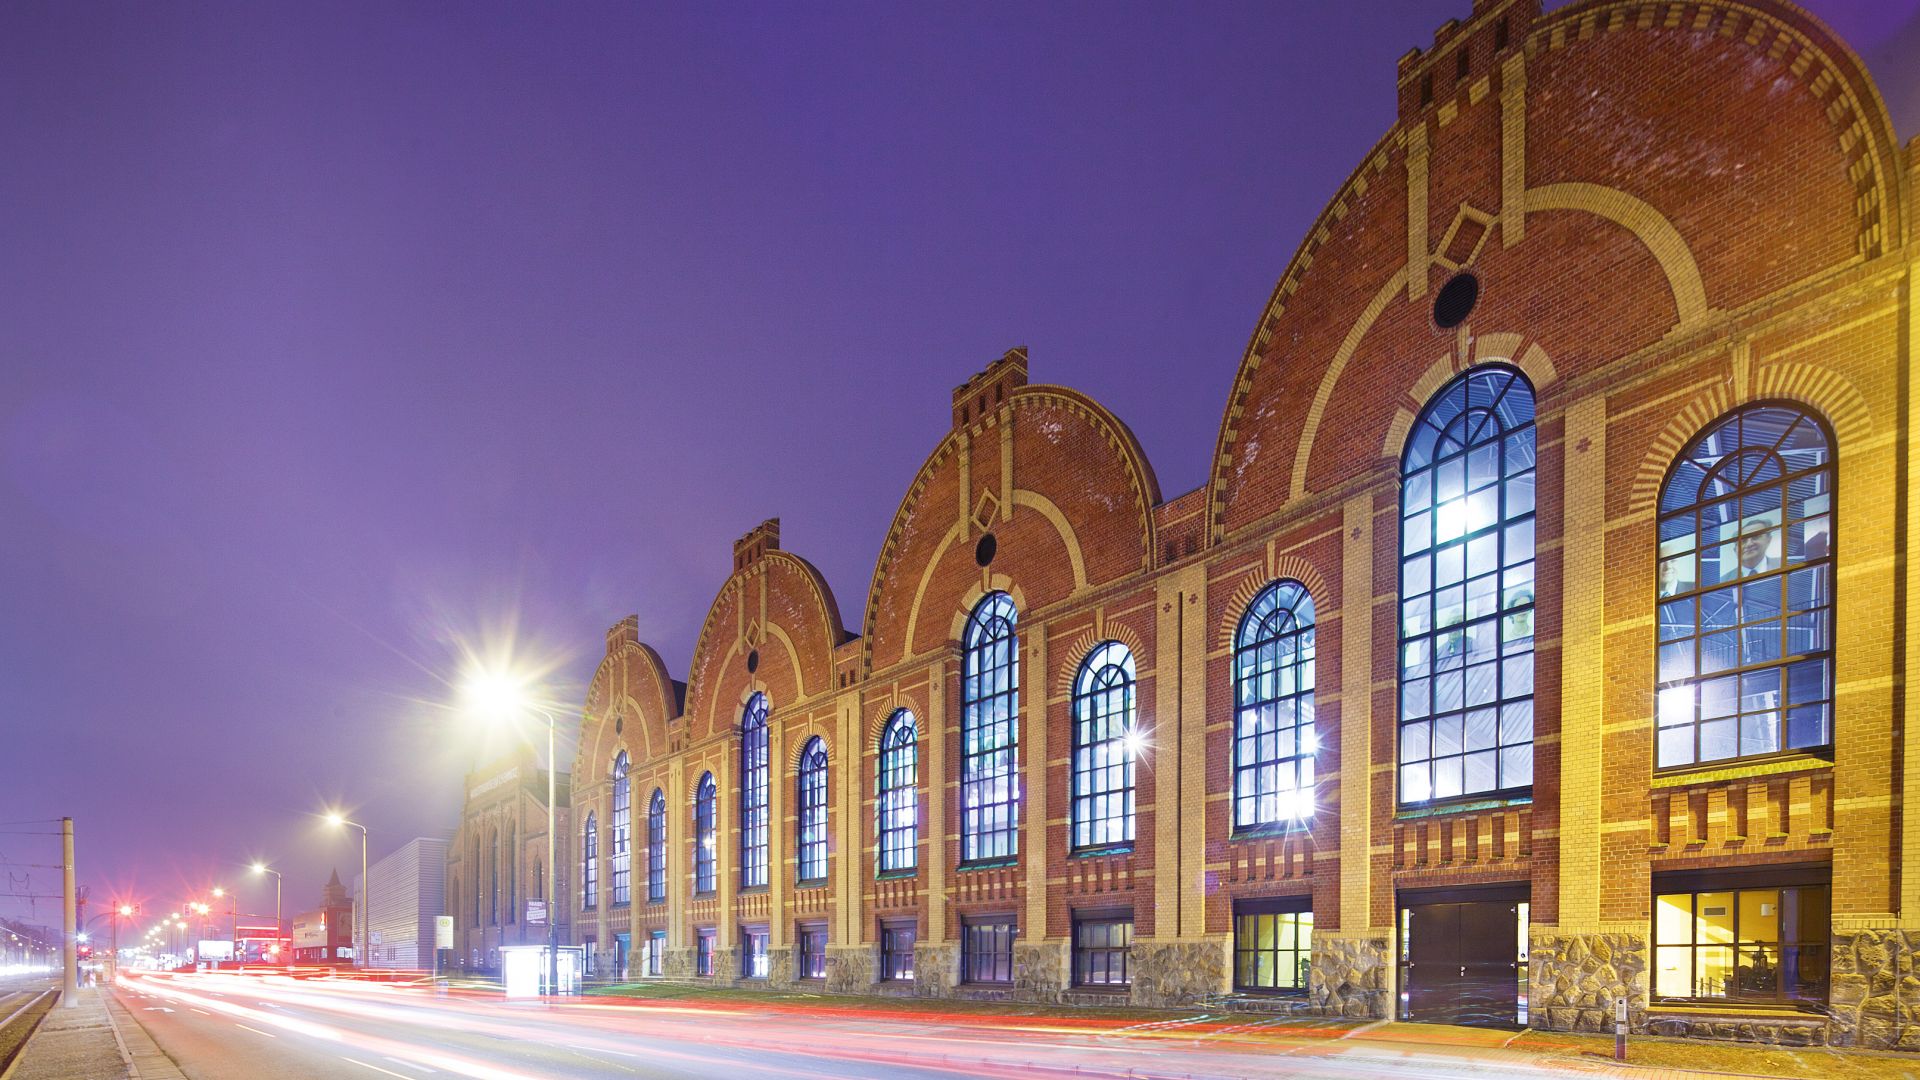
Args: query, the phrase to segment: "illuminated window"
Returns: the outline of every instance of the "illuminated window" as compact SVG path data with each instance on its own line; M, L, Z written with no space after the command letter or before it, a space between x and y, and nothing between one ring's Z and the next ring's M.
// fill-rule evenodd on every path
M768 977L770 968L769 931L764 927L742 927L742 976L751 979L764 979Z
M1012 981L1012 947L1017 925L1011 916L966 921L963 926L962 945L962 979L967 982L982 983L1008 983Z
M1315 735L1314 722L1315 613L1312 598L1299 582L1285 581L1269 585L1255 597L1242 619L1235 638L1234 828L1239 829L1290 825L1310 819L1313 811Z
M797 780L798 846L798 880L806 883L823 882L827 875L828 822L827 817L827 755L825 742L817 736L808 742L802 752Z
M917 860L917 742L916 719L910 710L899 709L889 720L882 734L878 773L877 821L878 831L878 870L883 873L913 870Z
M824 979L826 975L826 949L828 938L828 931L825 923L802 925L799 931L799 977L803 979Z
M655 930L649 933L647 943L647 953L645 959L645 972L648 976L657 977L663 974L663 960L666 943L666 931Z
M768 884L769 760L768 706L764 694L755 693L744 708L741 725L740 835L741 886L748 889Z
M1535 440L1533 393L1524 378L1512 369L1489 364L1459 376L1431 399L1407 440L1402 462L1399 666L1399 800L1403 805L1489 794L1522 795L1531 789L1533 773L1533 655L1535 604L1534 534Z
M648 814L647 877L648 902L660 903L666 900L666 804L663 791L655 789L650 799Z
M1125 986L1130 984L1130 956L1134 924L1131 916L1110 918L1083 918L1075 920L1073 930L1073 983L1079 986Z
M1238 901L1234 906L1234 983L1237 990L1303 992L1307 989L1313 919L1307 896L1269 900Z
M917 937L917 923L911 920L883 922L881 928L881 981L911 981L914 977L914 948Z
M1662 489L1659 518L1657 728L1657 767L1674 767L1832 745L1833 474L1829 439L1819 422L1800 409L1772 403L1744 408L1717 421L1683 452Z
M505 866L503 877L505 893L504 915L506 923L511 924L515 922L517 892L516 859L517 847L515 840L515 828L509 823L506 842L503 847Z
M1139 738L1137 726L1135 662L1127 647L1111 640L1095 647L1081 666L1074 684L1072 758L1072 845L1078 849L1113 848L1132 844L1134 837L1135 760Z
M632 821L628 755L622 750L613 763L612 814L610 868L611 904L615 907L626 906L630 901L630 842Z
M984 598L975 608L965 628L962 691L962 753L961 788L962 862L1013 858L1017 853L1018 801L1018 668L1017 613L1011 597L998 591Z
M1763 885L1751 874L1744 879L1727 878L1723 887L1695 888L1683 883L1677 891L1665 891L1662 880L1655 881L1653 994L1657 999L1750 1001L1819 1006L1827 1001L1830 920L1830 889L1825 883L1784 886Z
M713 776L710 772L702 775L696 790L695 811L695 896L711 895L715 890L715 806L717 791Z
M598 863L598 846L597 825L594 813L590 811L586 818L583 836L582 863L582 909L594 909L597 905Z
M714 975L713 960L717 932L712 928L701 928L696 930L696 976L710 976Z

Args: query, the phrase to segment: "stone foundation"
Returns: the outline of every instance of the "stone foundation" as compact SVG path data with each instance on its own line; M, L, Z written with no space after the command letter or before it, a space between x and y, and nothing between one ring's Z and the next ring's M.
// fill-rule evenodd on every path
M1914 953L1920 946L1920 932L1891 929L1836 930L1831 937L1830 1023L1827 1038L1832 1045L1881 1049L1920 1049L1920 981L1914 970Z
M663 951L662 973L665 979L688 980L693 979L696 959L696 949L688 947L681 948L668 948Z
M959 947L957 943L923 943L914 945L915 967L915 992L917 996L950 996L957 983L957 974L959 967Z
M1649 987L1648 937L1638 933L1560 933L1554 927L1533 928L1529 934L1529 1026L1542 1030L1600 1033L1612 1031L1614 1004L1619 997L1628 998L1630 1030L1645 1030Z
M737 948L723 948L716 946L712 953L712 980L715 984L723 986L734 986L740 984L740 955Z
M827 947L825 988L828 993L845 994L858 994L872 992L878 979L878 946L829 946Z
M1361 1019L1386 1019L1389 1015L1388 966L1391 960L1387 936L1337 936L1329 931L1314 934L1310 963L1308 1000L1320 1015Z
M1657 1009L1647 1016L1643 1024L1633 1030L1652 1035L1796 1046L1824 1045L1827 1041L1827 1022L1825 1018L1812 1015L1797 1017L1717 1017L1658 1013Z
M1071 958L1069 943L1062 941L1015 941L1012 947L1014 989L1016 998L1023 1001L1058 1002L1061 994L1070 986Z
M774 948L770 946L768 956L768 975L765 982L769 988L780 989L792 989L797 983L797 953L795 947ZM755 980L746 980L750 984Z
M1134 942L1130 959L1132 979L1130 1004L1146 1007L1171 1007L1192 1003L1224 993L1230 984L1230 946L1226 940Z

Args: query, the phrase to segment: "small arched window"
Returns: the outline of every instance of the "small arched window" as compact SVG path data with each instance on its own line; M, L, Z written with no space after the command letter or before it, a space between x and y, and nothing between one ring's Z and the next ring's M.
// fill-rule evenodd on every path
M741 725L740 832L741 888L765 886L768 881L769 822L769 757L768 703L764 694L754 693L743 710Z
M1662 489L1659 514L1657 730L1656 766L1665 768L1831 747L1833 696L1834 479L1830 438L1821 423L1800 407L1775 403L1750 406L1723 417L1695 438L1676 462Z
M656 787L649 801L647 852L647 894L649 903L660 903L666 900L666 804L663 791Z
M1083 662L1075 680L1073 698L1071 824L1074 849L1112 848L1131 844L1134 839L1135 763L1138 746L1135 663L1129 648L1115 640L1095 646Z
M798 850L798 881L805 883L823 882L827 876L828 826L828 766L826 744L820 737L814 737L806 744L801 756L797 780Z
M590 910L597 906L598 864L598 841L596 815L589 810L583 831L581 884L583 909Z
M1292 825L1310 819L1314 808L1315 756L1315 610L1309 591L1297 581L1281 581L1268 586L1251 602L1236 632L1234 665L1235 701L1233 825L1237 829Z
M914 870L917 865L917 729L915 716L909 709L898 709L889 720L881 737L877 789L878 870L883 873Z
M1518 796L1530 791L1533 775L1533 658L1535 607L1535 410L1532 390L1518 370L1487 364L1465 372L1435 394L1414 425L1402 457L1399 774L1399 801L1402 805L1489 795Z
M1018 853L1018 666L1017 611L1009 594L997 591L982 599L972 612L965 629L962 681L962 740L961 789L962 862L1009 859Z
M703 774L696 789L695 810L695 855L694 890L696 895L709 895L715 891L715 818L717 790L712 772Z
M615 758L612 770L612 821L610 861L611 904L616 907L627 905L630 901L630 845L632 821L628 756L623 750Z

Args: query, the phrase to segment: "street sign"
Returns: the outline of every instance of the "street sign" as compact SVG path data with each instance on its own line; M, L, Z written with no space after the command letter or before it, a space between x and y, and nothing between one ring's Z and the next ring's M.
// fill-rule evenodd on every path
M440 949L452 949L454 944L453 917L446 915L442 915L435 918L435 948Z
M544 925L547 921L546 901L542 899L528 899L526 903L526 922L531 925Z

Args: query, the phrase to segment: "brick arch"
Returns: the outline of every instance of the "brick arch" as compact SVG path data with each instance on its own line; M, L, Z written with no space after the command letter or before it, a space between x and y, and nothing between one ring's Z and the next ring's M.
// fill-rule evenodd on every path
M1545 388L1558 379L1558 373L1551 359L1539 344L1518 333L1491 333L1473 337L1470 342L1470 353L1463 364L1452 350L1434 361L1401 398L1383 441L1380 453L1382 458L1398 461L1414 423L1435 395L1461 373L1486 364L1501 363L1515 367L1527 377L1537 401L1544 396Z
M986 597L996 592L1005 592L1012 598L1020 621L1024 623L1029 613L1025 597L1019 585L1006 576L983 572L981 582L971 586L962 594L960 602L952 616L948 637L948 642L957 648L963 643L966 625L973 612Z
M1048 652L1050 657L1057 656L1062 658L1054 674L1053 694L1072 697L1075 681L1082 666L1095 648L1108 642L1117 642L1125 646L1134 657L1137 677L1145 649L1142 641L1133 628L1120 621L1111 621L1077 635L1064 649L1056 653L1050 645Z
M833 689L834 650L846 636L831 592L816 569L801 557L774 547L732 573L721 586L704 619L691 662L685 710L695 740L717 735L738 722L737 711L728 716L730 702L735 710L755 688L767 693L777 711ZM748 650L758 650L761 662L756 672L746 672L745 661Z
M1231 655L1236 647L1239 627L1253 601L1270 586L1287 581L1296 581L1304 587L1314 603L1318 623L1318 612L1328 594L1326 582L1316 566L1304 557L1288 554L1275 559L1272 566L1264 571L1247 573L1234 588L1226 603L1227 617L1222 621L1216 648Z
M816 738L820 740L825 748L828 766L830 770L838 764L835 748L828 732L809 729L801 733L798 739L792 741L798 744L790 746L787 756L786 769L778 776L788 778L797 776L802 757L807 746Z
M878 705L870 712L862 745L864 753L877 755L887 726L896 713L904 709L914 716L916 723L916 742L922 741L925 735L924 726L927 714L921 701L913 694L895 693L887 703Z

